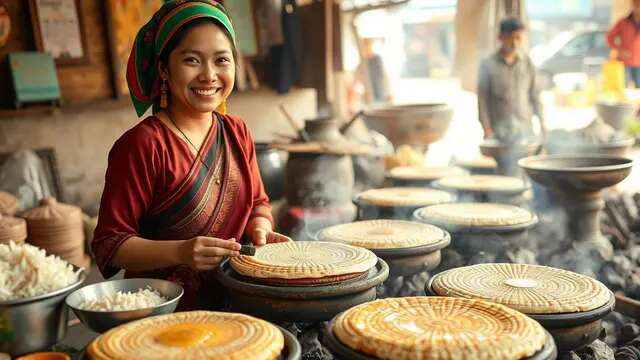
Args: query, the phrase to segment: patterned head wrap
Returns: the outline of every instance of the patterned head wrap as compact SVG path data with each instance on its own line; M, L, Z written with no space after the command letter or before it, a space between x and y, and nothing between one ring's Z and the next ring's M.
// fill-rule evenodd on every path
M126 76L131 97L138 116L142 116L151 105L155 114L159 109L161 79L158 73L158 61L163 50L174 34L187 23L198 18L209 18L213 19L231 34L232 39L235 45L235 33L232 23L223 6L214 0L170 0L165 3L139 31L135 39L128 63Z

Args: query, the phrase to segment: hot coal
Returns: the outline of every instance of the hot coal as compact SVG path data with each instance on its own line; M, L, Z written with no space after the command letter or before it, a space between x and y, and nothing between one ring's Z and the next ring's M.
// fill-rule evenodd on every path
M614 360L614 350L610 347L604 342L600 340L595 340L594 342L582 348L575 351L576 355L582 360Z
M293 334L299 340L302 350L301 360L333 360L335 359L328 349L320 342L320 335L322 327L326 326L325 322L318 323L296 322L282 323L281 326Z

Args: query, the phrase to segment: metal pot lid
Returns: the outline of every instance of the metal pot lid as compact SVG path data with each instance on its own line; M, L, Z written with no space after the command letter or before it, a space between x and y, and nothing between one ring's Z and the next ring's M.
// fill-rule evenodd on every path
M371 249L407 248L435 244L443 241L446 236L446 232L436 226L401 220L367 220L331 226L321 231L319 235L319 240L343 243L354 246Z
M407 180L434 180L449 176L464 175L468 173L464 169L456 167L436 167L414 166L400 166L389 170L387 177L392 179Z
M235 271L242 275L253 278L288 279L315 279L334 276L366 272L376 265L378 259L376 255L369 250L344 244L320 241L290 241L292 242L274 243L258 247L254 256L241 255L230 259L230 264Z
M206 311L189 311L151 317L121 325L97 337L87 348L88 357L104 359L127 358L134 354L137 359L179 359L194 358L273 359L279 357L285 346L285 340L283 334L278 327L266 321L243 314Z
M527 210L516 206L504 204L492 203L450 203L433 205L419 209L415 212L414 216L420 220L428 223L433 222L439 224L444 224L457 226L478 227L490 227L518 225L531 222L536 219L535 215Z
M13 195L7 192L0 191L0 214L3 214L12 216L16 213L18 205L18 199Z
M56 198L48 197L41 200L38 207L28 210L21 214L21 217L25 218L30 225L43 225L66 224L78 222L81 222L82 218L82 212L80 208L72 205L57 202Z
M544 348L547 339L545 331L536 321L519 312L502 305L482 300L440 297L405 297L372 301L352 308L339 315L335 320L333 332L340 342L357 351L383 359L411 359L420 354L421 358L498 359L520 359L533 355Z
M470 298L480 298L502 304L527 314L575 313L588 311L604 306L611 298L611 292L600 282L587 276L557 268L535 265L499 263L495 264L481 264L451 269L435 276L432 283L433 290L437 295Z
M527 188L526 183L521 178L509 176L495 175L470 175L466 176L454 176L442 178L436 181L436 186L441 188L462 191L485 192L493 192L516 193L524 192Z
M271 146L276 149L292 153L328 154L331 155L362 155L370 152L370 147L366 145L346 142L298 142L294 143L283 144L275 143Z
M356 201L371 205L379 206L400 207L407 207L411 206L418 207L444 203L452 201L452 195L444 191L426 188L410 187L391 187L387 188L372 189L362 192L356 196Z

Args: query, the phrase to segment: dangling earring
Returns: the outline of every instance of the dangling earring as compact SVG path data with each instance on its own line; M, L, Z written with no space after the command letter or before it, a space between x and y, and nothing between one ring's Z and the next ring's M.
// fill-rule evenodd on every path
M222 115L226 115L227 109L226 103L226 99L224 100L223 100L221 104L220 104L216 110L218 110L216 111Z
M168 90L166 78L162 80L161 88L161 92L160 107L164 109L168 107Z

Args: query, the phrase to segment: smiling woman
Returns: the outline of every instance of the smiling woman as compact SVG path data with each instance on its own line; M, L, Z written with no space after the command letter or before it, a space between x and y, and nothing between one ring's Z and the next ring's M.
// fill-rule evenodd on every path
M256 245L290 240L273 231L269 204L258 170L253 142L249 129L241 119L226 114L225 101L234 87L236 53L235 32L224 8L215 1L197 0L168 1L138 33L129 61L127 78L134 107L140 117L152 106L153 115L147 117L117 140L110 152L99 216L92 246L100 269L105 277L111 277L121 269L126 270L125 277L148 277L166 279L180 283L186 290L178 309L217 308L223 299L211 272L225 256L239 255L241 237L245 237Z

